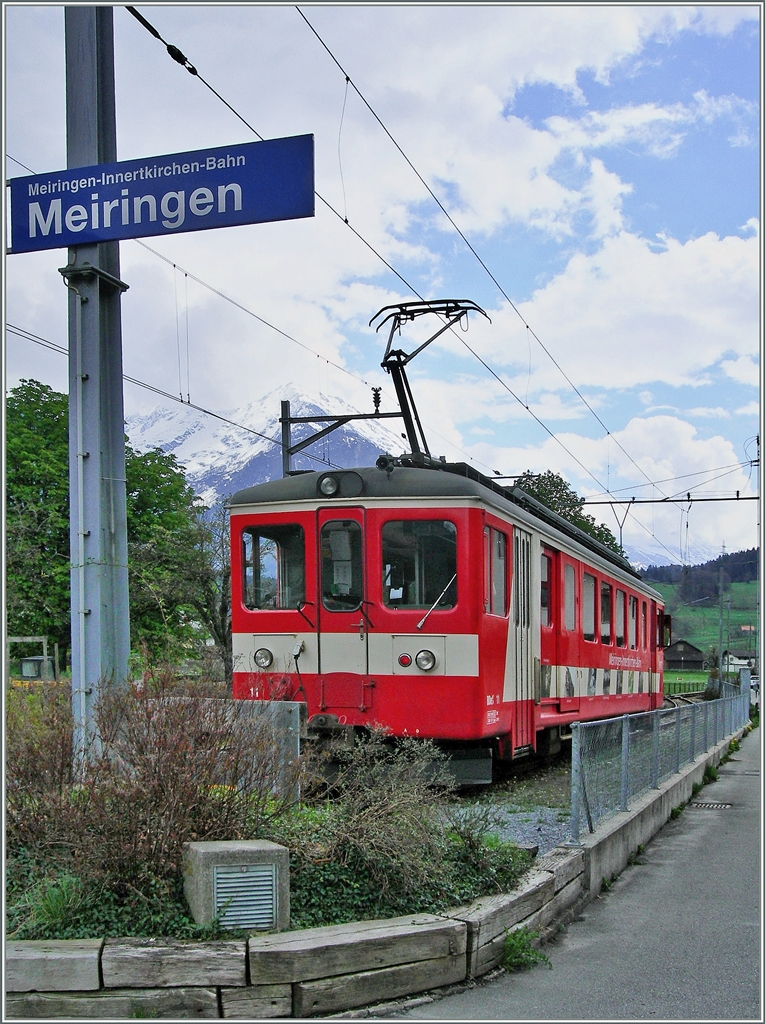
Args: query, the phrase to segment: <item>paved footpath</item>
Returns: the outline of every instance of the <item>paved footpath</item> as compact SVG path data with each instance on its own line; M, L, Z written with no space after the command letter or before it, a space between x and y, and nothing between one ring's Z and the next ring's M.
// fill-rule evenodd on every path
M711 809L689 806L657 834L635 866L628 867L605 894L593 901L556 941L544 947L553 969L541 966L527 972L510 974L396 1016L409 1019L534 1021L539 1020L763 1020L760 987L760 879L761 729L750 732L730 761L720 767L718 781L703 788L693 802L730 803L731 808Z

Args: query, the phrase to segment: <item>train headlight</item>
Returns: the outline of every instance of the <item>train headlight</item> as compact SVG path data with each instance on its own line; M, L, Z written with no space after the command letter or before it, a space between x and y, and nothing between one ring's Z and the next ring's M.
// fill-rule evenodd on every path
M399 665L406 668L412 665L412 656L406 653L399 654L398 661Z
M428 650L421 650L416 656L415 660L417 667L424 671L428 671L434 668L436 663L436 658L434 653Z
M319 492L326 497L333 497L338 493L339 487L339 481L337 477L333 475L326 475L319 480Z
M273 663L273 655L271 651L266 648L259 648L254 655L254 659L257 666L262 669L266 669Z

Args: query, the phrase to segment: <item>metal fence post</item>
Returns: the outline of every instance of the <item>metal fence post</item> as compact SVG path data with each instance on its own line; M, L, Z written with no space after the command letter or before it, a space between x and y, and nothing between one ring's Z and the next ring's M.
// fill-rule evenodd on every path
M621 759L621 811L628 811L629 785L629 737L630 729L629 716L625 714L622 718Z
M704 702L704 752L707 752L709 748L708 735L709 702Z
M652 734L653 748L652 753L651 776L651 789L658 789L659 763L659 710L653 711Z
M696 740L696 728L697 704L691 704L691 718L690 741L690 756L689 763L694 761L696 756L695 746Z
M718 702L716 699L713 703L713 746L716 746L718 741Z
M680 769L681 725L681 707L678 706L675 710L675 749L674 772L678 773Z
M571 725L572 737L572 777L571 800L571 834L573 843L579 843L580 820L580 788L581 766L580 739L580 725L577 721Z

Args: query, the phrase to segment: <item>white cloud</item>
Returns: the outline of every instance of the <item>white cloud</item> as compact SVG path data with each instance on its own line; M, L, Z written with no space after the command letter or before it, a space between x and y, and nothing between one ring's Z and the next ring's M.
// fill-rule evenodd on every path
M735 414L741 416L760 416L760 403L753 401L735 410Z
M730 411L721 407L694 407L686 410L684 414L690 418L730 419Z
M758 361L752 355L744 354L733 360L723 360L721 364L722 368L728 376L739 383L757 387L760 383L760 369Z
M656 98L557 119L536 127L512 114L514 97L523 85L548 82L582 101L576 79L586 70L602 83L640 61L647 41L660 38L670 46L684 32L727 34L759 12L747 7L618 6L348 6L306 7L306 11L404 149L466 231L496 246L492 269L512 279L514 259L504 229L518 226L546 243L545 282L520 311L594 406L621 388L626 397L617 422L628 416L627 398L658 409L649 387L699 385L724 372L729 386L758 384L759 224L750 218L735 238L708 233L687 242L642 239L625 220L623 204L633 185L610 166L608 149L627 146L639 154L671 155L696 126L725 121L737 146L754 133L751 107L732 95L714 96L701 90L685 105ZM234 408L273 389L275 381L295 380L369 407L368 386L332 367L334 362L392 391L378 363L385 343L366 326L370 315L384 304L411 297L407 285L382 276L378 258L319 202L314 220L181 235L150 244L313 350L309 352L189 281L189 375L192 400L216 409ZM336 150L346 82L292 7L177 5L147 8L147 17L265 137L315 133L317 189L422 293L439 293L459 245L427 194L353 91L349 90L340 148L345 186L344 200ZM411 374L433 447L462 458L463 430L483 439L488 465L507 471L533 465L580 473L555 443L513 449L490 444L493 424L526 438L527 405L552 428L564 422L581 430L589 415L533 340L513 311L502 305L491 312L493 325L474 319L468 341L500 372L522 401L520 405L494 379L481 378L455 339L440 340ZM120 159L247 141L248 131L119 6L114 9L119 153ZM10 153L39 171L65 166L63 28L62 7L6 6L6 135ZM182 333L180 386L173 271L133 243L122 244L122 275L131 287L123 300L124 370L172 393L185 388L185 279L177 275ZM67 259L64 251L11 257L6 268L7 315L26 329L66 342L66 296L57 269ZM8 344L7 377L39 375L65 390L66 360L15 340ZM594 472L617 473L599 443L570 432L565 435ZM631 436L628 450L653 456L678 434L672 417L652 417L666 422L666 442L646 429ZM712 442L695 439L672 452L667 469L681 469L683 455L713 457ZM155 401L128 387L125 402L134 409ZM660 401L680 410L683 396L659 390ZM748 395L730 401L746 416ZM564 181L559 169L567 160L575 172Z
M624 526L624 545L655 552L658 557L667 557L666 547L679 552L689 540L693 546L717 550L724 540L729 551L750 547L757 543L756 502L696 503L687 514L688 533L685 529L687 502L681 501L689 489L695 496L712 493L752 495L752 481L744 468L735 468L721 477L714 467L733 466L740 461L731 442L722 436L700 437L695 427L679 417L666 415L632 418L625 427L608 438L594 439L571 433L559 433L537 445L503 448L483 443L469 445L468 452L484 464L504 467L504 472L520 472L528 468L539 473L549 469L562 474L582 494L591 495L608 487L623 497L661 498L677 494L679 504L637 505L631 509ZM602 521L618 534L616 519L608 507L593 506L589 511ZM628 460L616 442L628 452L637 454L637 467ZM673 479L677 481L651 487L648 481Z
M606 239L595 254L576 253L563 271L518 308L576 384L620 388L661 382L675 386L707 383L707 370L732 351L737 356L722 363L726 373L751 380L756 369L752 356L759 348L759 246L756 238L719 237L712 232L684 243L668 238L663 250L657 251L644 239L624 231ZM525 367L528 357L524 326L513 311L505 307L492 314L494 325L475 324L480 354L505 366ZM542 388L558 389L567 386L550 362L538 353L532 373L531 394Z
M546 124L552 134L560 143L562 148L582 152L595 148L640 145L656 157L665 158L674 156L691 127L698 123L708 124L721 117L738 122L744 118L752 121L754 131L757 111L754 104L734 96L711 97L703 89L695 93L691 104L678 103L663 105L654 102L616 107L601 111L587 111L578 119L556 116L547 119ZM739 125L739 133L745 129Z

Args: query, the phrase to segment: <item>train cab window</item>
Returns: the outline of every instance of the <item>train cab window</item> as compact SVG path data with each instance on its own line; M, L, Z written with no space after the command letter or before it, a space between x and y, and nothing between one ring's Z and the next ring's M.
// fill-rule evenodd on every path
M636 649L637 645L637 619L638 601L635 596L630 595L629 600L628 635L628 640L630 649Z
M332 611L351 611L360 607L363 599L362 558L362 535L361 526L353 520L330 520L322 526L320 538L321 550L321 583L322 601L325 608Z
M583 617L582 626L584 639L590 641L595 641L596 603L596 581L595 577L588 573L583 573Z
M453 522L437 520L386 521L382 529L383 599L388 608L429 608L436 604L436 610L451 609L457 603L457 531Z
M297 524L245 529L242 536L243 552L243 598L245 607L249 609L292 609L305 600L305 544L303 528Z
M506 571L507 559L507 538L505 534L492 528L490 534L490 574L491 578L490 593L490 612L495 615L504 616L507 612L507 575Z
M540 613L541 625L547 627L552 625L551 592L550 594L551 582L552 559L548 556L542 553L541 561Z
M625 646L625 628L626 606L626 595L622 590L616 589L616 596L615 623L616 645L621 647Z
M611 644L612 640L611 633L612 605L612 587L601 580L600 617L600 630L601 642L604 644Z
M575 630L575 574L573 566L566 564L564 572L564 624L566 630L571 631Z

